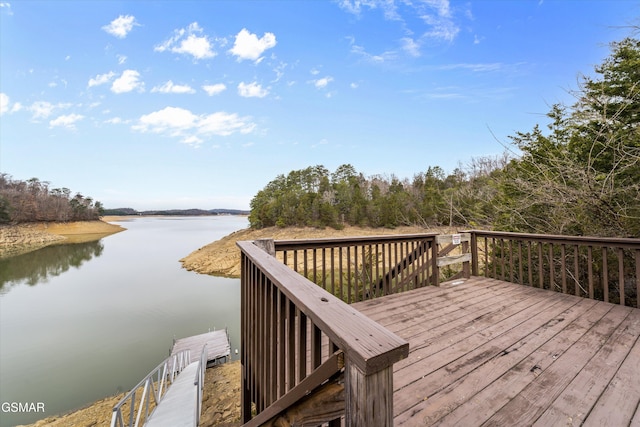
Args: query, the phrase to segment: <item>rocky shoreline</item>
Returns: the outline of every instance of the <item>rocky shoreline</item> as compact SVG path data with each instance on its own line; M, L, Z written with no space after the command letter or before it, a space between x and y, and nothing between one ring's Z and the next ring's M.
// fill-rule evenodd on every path
M40 223L33 223L14 225L0 225L0 259L14 256L33 251L53 244L74 243L96 240L102 237L125 230L126 229L118 225L109 223L103 220L91 221Z

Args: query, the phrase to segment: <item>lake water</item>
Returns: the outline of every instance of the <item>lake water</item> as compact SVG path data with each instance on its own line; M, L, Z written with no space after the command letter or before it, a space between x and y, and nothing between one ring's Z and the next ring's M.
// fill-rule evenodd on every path
M239 347L240 301L239 280L214 277L190 272L182 268L179 260L196 249L248 225L247 217L218 216L214 217L143 217L117 222L128 230L94 242L54 246L0 261L0 402L4 403L0 416L0 427L6 427L31 422L82 407L96 400L131 388L167 357L174 339L228 327L231 339L232 352ZM6 402L27 402L45 407L43 413L8 413Z

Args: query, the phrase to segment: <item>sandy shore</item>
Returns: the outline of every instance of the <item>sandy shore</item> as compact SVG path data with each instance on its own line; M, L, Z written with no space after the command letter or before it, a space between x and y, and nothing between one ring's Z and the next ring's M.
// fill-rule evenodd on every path
M236 245L236 241L270 238L275 240L292 239L379 235L425 233L432 231L421 227L399 227L394 229L351 227L346 227L342 230L293 227L282 228L272 227L256 230L249 228L237 231L199 249L180 260L184 268L198 273L235 278L240 278L240 251Z
M15 225L0 225L0 258L4 258L17 255L39 249L52 244L69 243L77 243L96 240L102 237L125 230L123 227L102 220L98 221L84 221L60 223L34 223Z

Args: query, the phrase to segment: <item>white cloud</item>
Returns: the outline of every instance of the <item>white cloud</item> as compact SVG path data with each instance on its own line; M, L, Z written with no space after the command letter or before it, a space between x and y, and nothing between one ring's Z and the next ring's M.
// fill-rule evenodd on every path
M123 65L126 61L127 60L127 56L123 55L116 55L118 62L119 65Z
M150 92L168 93L183 94L187 93L189 94L196 93L194 89L187 85L175 85L171 80L162 85L154 87Z
M418 35L411 38L406 37L400 40L400 47L409 55L416 57L420 55L420 50L426 40L441 42L452 42L460 32L460 17L469 20L474 19L468 7L460 6L451 9L450 0L422 0L418 1L400 0L340 0L338 4L344 11L359 16L367 10L381 10L386 20L399 22L399 29L407 35ZM368 55L362 46L353 46L352 52L360 53L373 62L381 62L388 59L385 55Z
M226 90L226 85L225 85L221 83L217 83L219 84L207 85L202 86L202 88L209 96L213 96L218 94Z
M28 109L33 113L33 119L37 119L46 118L50 116L53 112L56 107L52 104L48 102L44 101L37 101L32 104Z
M115 80L112 85L111 91L118 94L123 93L130 92L134 90L143 91L144 89L144 83L139 80L140 75L138 71L132 70L125 70L120 77Z
M258 63L263 59L261 56L265 50L272 48L276 46L276 36L272 33L265 33L262 38L258 38L256 34L252 34L247 30L243 28L235 37L234 47L228 51L237 57L238 61L244 60L245 59L252 60Z
M206 37L198 37L192 34L187 37L187 39L182 41L179 47L172 49L172 51L178 53L189 54L193 56L198 59L213 57L215 54L211 49L211 45Z
M105 84L110 82L116 74L114 72L110 72L108 73L96 75L96 77L95 78L91 78L88 83L88 87L91 87L100 85Z
M7 10L7 14L11 16L13 13L11 9L11 4L7 2L0 2L0 8L5 9Z
M287 67L287 63L281 62L278 66L274 67L273 71L276 75L276 78L271 82L278 82L284 76L284 72Z
M355 15L360 15L364 6L370 9L375 9L379 7L383 10L384 14L387 19L396 19L397 14L395 5L393 0L340 0L338 3L340 7Z
M0 93L0 115L8 113L14 113L19 111L23 109L22 103L16 102L11 106L10 97L4 93Z
M312 82L316 88L321 89L327 87L329 83L333 81L333 79L331 76L327 76L316 80L312 80Z
M359 86L359 84L355 82L353 82L350 84L350 88L353 89L357 89Z
M421 17L426 24L431 28L424 33L424 37L431 39L442 40L449 42L452 42L460 31L460 29L454 21L448 16L426 14Z
M421 55L420 52L420 44L411 38L407 37L406 37L401 40L402 42L402 47L405 52L414 57L418 57Z
M190 55L197 59L213 58L216 55L211 42L207 36L196 36L204 31L195 21L185 29L175 30L173 36L161 44L155 47L154 50L160 52L169 51L175 53Z
M188 145L195 147L199 147L202 143L203 141L202 139L194 135L190 135L182 139L181 142Z
M257 82L248 83L241 82L238 86L238 94L243 97L255 97L262 98L268 95L269 91L261 87Z
M351 52L358 55L362 57L365 61L378 64L394 60L397 56L396 52L392 51L387 51L377 55L366 52L363 46L356 45L354 40L352 40Z
M142 116L132 128L138 132L161 134L172 137L180 137L182 142L192 145L200 143L203 137L216 136L227 136L237 133L247 134L253 132L256 126L249 117L241 117L236 114L218 112L206 115L197 115L188 110L176 107L167 107L162 110Z
M76 114L71 114L65 115L60 116L53 120L49 122L50 127L55 127L59 126L61 127L65 127L69 129L75 129L75 124L84 118L84 116Z
M135 21L135 17L130 15L121 15L115 19L109 24L102 27L103 30L112 35L118 38L125 38L135 25L140 25Z
M469 70L473 72L484 72L499 71L504 69L505 65L501 63L460 63L456 64L447 64L436 67L440 70L449 70L460 69Z
M4 93L0 93L0 115L7 113L9 110L10 99L9 96Z
M162 133L171 132L172 135L179 131L193 128L197 120L197 116L185 109L174 107L167 107L162 110L145 115L140 118L138 124L133 126L134 129L143 132Z
M231 114L224 112L217 112L200 118L198 125L198 130L200 133L213 135L228 136L234 133L239 132L243 134L247 134L252 132L256 126L254 123L249 122L250 118L248 117L239 117L236 113Z

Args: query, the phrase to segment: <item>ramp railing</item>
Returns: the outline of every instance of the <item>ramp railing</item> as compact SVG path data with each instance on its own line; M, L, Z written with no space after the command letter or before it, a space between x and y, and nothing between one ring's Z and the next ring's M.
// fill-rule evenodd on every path
M162 362L134 387L114 406L110 426L113 427L137 427L143 425L148 419L158 405L170 386L175 380L177 376L184 368L190 364L190 350L185 350L167 358ZM137 393L142 389L141 395Z
M196 410L196 414L195 418L196 422L196 425L198 425L200 419L202 407L202 400L203 388L205 379L205 375L207 364L207 344L205 344L202 349L199 361L199 363L195 379L194 384L197 388Z

